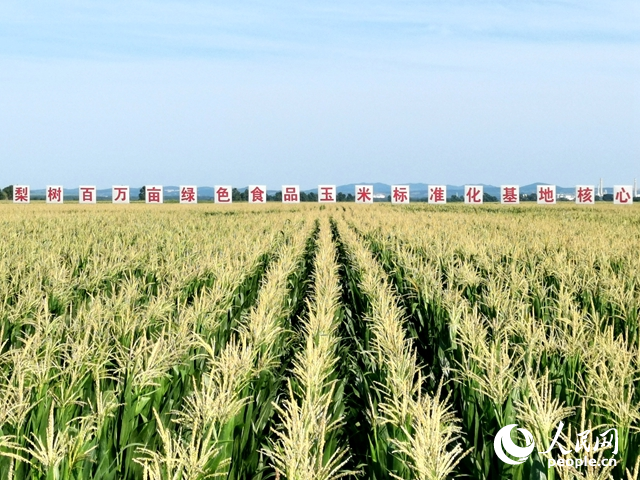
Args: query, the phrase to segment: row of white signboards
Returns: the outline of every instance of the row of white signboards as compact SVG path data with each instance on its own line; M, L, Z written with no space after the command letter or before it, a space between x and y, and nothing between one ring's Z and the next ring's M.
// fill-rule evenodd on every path
M586 205L595 204L596 190L594 185L577 185L575 189L575 203ZM633 189L631 185L616 185L613 190L613 204L633 204ZM539 185L536 194L538 204L555 204L557 200L556 185ZM500 203L505 204L518 204L520 200L519 185L503 185L500 189ZM481 185L466 185L464 189L464 204L482 204L484 192ZM428 203L443 204L447 203L447 185L428 185ZM410 200L410 189L408 185L392 185L391 190L391 204L408 204ZM267 203L267 190L265 185L249 185L248 190L248 202L256 204ZM146 204L160 204L164 201L162 185L146 185L144 189ZM374 202L373 185L356 185L354 192L355 202L365 204ZM336 185L318 185L318 203L336 203L337 196ZM179 186L179 202L185 204L194 204L198 202L198 188L194 186ZM214 186L214 203L232 204L232 187L228 185ZM300 189L298 185L282 185L282 203L300 203ZM97 203L97 190L95 186L79 186L78 203L85 204ZM112 204L126 204L130 202L130 186L112 186ZM63 186L47 186L45 192L46 203L59 204L64 202ZM16 185L13 188L13 203L29 203L31 199L30 186Z

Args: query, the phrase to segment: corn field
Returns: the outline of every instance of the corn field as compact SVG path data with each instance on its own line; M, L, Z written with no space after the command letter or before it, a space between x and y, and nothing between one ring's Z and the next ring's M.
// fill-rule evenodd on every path
M640 211L637 207L505 206L277 205L269 207L201 205L192 207L139 205L49 206L36 203L24 206L0 205L0 478L9 480L134 479L156 480L245 479L307 480L358 479L442 479L639 480L640 471ZM494 453L494 439L500 428L515 424L530 431L538 448L520 465L501 463ZM588 467L549 467L558 449L549 452L559 422L564 424L558 443L590 459L616 458L615 465ZM584 448L610 427L617 429L619 450ZM524 444L514 430L512 441Z

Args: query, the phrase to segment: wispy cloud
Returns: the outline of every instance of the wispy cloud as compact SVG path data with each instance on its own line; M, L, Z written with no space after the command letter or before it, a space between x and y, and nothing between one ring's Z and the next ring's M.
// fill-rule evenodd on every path
M640 2L624 0L602 1L411 1L260 1L218 2L214 4L202 1L98 1L28 2L5 0L0 6L0 54L16 56L115 57L175 57L258 56L263 55L304 56L367 55L374 51L387 55L440 42L476 42L480 41L537 43L640 43Z

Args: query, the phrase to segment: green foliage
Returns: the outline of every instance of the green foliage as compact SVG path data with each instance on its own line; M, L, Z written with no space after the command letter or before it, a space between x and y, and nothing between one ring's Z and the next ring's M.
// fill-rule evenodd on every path
M9 185L1 190L0 193L0 198L12 200L13 198L13 185Z
M514 422L532 431L540 452L546 449L560 421L565 423L563 446L575 447L575 434L591 429L617 428L620 437L617 467L593 469L598 478L637 478L638 453L633 446L639 443L640 406L638 395L638 363L631 360L638 353L638 259L629 253L637 247L623 241L611 243L600 235L589 234L595 222L602 222L619 235L628 227L632 212L604 217L605 210L580 210L574 206L552 211L535 206L517 211L524 217L520 222L503 209L490 208L469 213L452 206L448 212L423 206L404 218L380 217L368 225L353 215L351 223L376 255L395 285L410 316L406 327L418 344L418 350L434 389L440 379L450 379L445 388L462 420L463 440L472 450L460 465L460 473L475 478L559 478L555 468L547 469L547 458L536 453L520 466L511 467L498 461L493 451L493 440L499 428ZM564 470L565 478L584 478L577 473Z
M179 207L103 206L88 211L69 205L54 211L46 205L0 206L5 236L0 249L0 478L13 480L146 479L332 479L341 478L442 480L446 478L568 480L591 478L637 480L640 473L640 256L637 208L618 209L604 203L588 208L565 204L550 208L528 205L513 207L416 204L408 207L311 204L279 205L258 211L252 205ZM514 423L529 430L543 452L561 420L566 424L562 444L574 449L578 432L617 427L619 436L618 466L588 471L547 469L547 456L535 452L520 466L505 465L495 456L493 442L499 428Z

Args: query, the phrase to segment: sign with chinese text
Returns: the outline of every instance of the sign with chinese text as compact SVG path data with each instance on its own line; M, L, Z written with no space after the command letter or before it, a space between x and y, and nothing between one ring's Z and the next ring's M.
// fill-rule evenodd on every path
M197 186L180 186L179 189L180 195L179 202L182 204L197 204Z
M46 203L59 204L63 203L63 186L47 186L45 191L46 199Z
M253 203L260 204L266 203L267 199L267 192L266 185L248 185L248 199L249 203Z
M300 190L298 185L282 185L282 203L300 203Z
M145 199L146 203L151 204L163 204L163 189L161 185L146 185L145 188Z
M483 186L473 186L465 185L464 196L464 204L483 204Z
M215 203L228 204L232 204L232 186L228 185L223 185L219 186L214 186L214 197Z
M373 203L373 185L355 185L355 202L362 204L369 204Z
M96 202L97 190L95 186L79 186L79 204L95 204Z
M556 185L539 185L537 188L537 204L544 204L549 205L556 204Z
M336 202L336 185L318 185L318 202L323 203L332 203Z
M577 185L576 190L575 203L581 205L593 205L595 202L595 186L591 185Z
M129 186L112 186L112 203L117 204L126 204L130 203L130 193Z
M391 185L391 204L410 204L410 187L407 185Z
M435 204L446 204L447 198L447 190L446 185L428 185L428 203Z
M21 185L14 185L13 190L13 203L27 204L30 203L30 190L29 186Z
M520 204L519 189L519 185L502 185L500 189L500 202L503 204Z
M613 203L619 205L628 205L633 203L633 196L632 194L633 190L632 186L628 185L614 185L613 190Z

